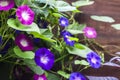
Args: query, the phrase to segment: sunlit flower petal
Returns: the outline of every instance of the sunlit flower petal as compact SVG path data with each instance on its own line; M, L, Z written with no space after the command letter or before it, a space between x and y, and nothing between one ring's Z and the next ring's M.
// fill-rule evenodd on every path
M19 6L16 12L16 15L21 23L25 25L29 25L32 24L32 23L34 19L34 12L28 7L30 6L24 5L20 6Z
M44 48L42 48L38 49L35 53L35 57L34 59L36 63L36 64L45 70L50 70L52 67L54 63L54 58L55 60L53 53L51 53L48 49Z
M0 0L0 10L8 11L9 10L14 7L15 3L14 4L14 0Z

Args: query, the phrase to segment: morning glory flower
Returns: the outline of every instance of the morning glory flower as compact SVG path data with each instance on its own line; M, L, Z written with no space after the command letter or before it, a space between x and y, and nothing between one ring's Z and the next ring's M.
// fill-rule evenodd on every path
M77 72L74 72L70 74L69 80L86 80L86 79L81 73Z
M71 38L72 34L67 31L63 31L62 34L63 37L65 42L66 42L66 44L70 46L74 46L75 42L75 41L69 39L70 36Z
M46 76L45 75L45 74L40 75L36 74L35 74L33 78L35 79L33 80L47 80Z
M69 23L68 19L64 17L60 17L59 22L60 26L66 27L70 24Z
M42 69L46 70L50 70L52 67L53 66L55 57L54 57L53 53L51 53L48 49L44 48L38 48L40 49L36 50L35 54L35 58L34 59L37 65L41 67Z
M84 35L88 38L96 38L97 37L97 33L95 29L91 27L85 27L83 31L84 31Z
M33 11L30 9L28 5L23 5L21 6L20 6L17 8L16 15L21 23L25 25L29 25L32 24L32 23L34 19L34 15L35 15Z
M0 10L8 11L9 10L14 7L15 3L14 4L14 0L0 0Z
M95 68L99 68L101 65L101 59L99 55L96 54L98 53L92 52L91 52L87 54L87 60L89 63L91 67Z
M24 51L28 51L33 50L33 43L30 37L29 37L24 34L19 34L15 37L15 41L16 45L18 45L20 49Z

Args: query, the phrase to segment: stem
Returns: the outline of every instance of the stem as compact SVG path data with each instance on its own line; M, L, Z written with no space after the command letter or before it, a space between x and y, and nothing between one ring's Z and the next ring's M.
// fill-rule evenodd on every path
M55 62L57 62L68 56L70 54L67 54L55 60Z

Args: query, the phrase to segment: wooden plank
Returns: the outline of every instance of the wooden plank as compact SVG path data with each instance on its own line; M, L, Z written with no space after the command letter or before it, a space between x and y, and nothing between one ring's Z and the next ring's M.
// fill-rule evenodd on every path
M92 5L87 6L83 7L81 7L78 9L83 11L83 13L81 14L77 14L75 18L76 18L76 20L80 23L86 23L88 27L89 26L93 27L97 30L98 34L98 37L96 39L97 42L103 45L104 48L108 51L110 52L108 53L114 54L116 52L120 52L120 29L119 31L114 29L115 28L112 28L110 23L101 22L97 21L95 21L91 19L90 18L91 15L101 15L113 17L115 20L115 22L111 24L120 23L120 0L102 0L104 1L98 0L93 0L96 2ZM71 3L71 1L77 1L75 0L68 0L69 3Z

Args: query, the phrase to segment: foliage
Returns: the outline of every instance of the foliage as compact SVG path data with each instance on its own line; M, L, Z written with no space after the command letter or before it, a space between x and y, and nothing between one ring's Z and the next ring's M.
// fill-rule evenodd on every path
M79 24L79 23L75 21L74 17L76 13L82 12L78 10L78 7L89 5L94 3L94 1L85 0L83 1L79 0L75 2L74 1L71 5L65 1L64 0L12 0L13 2L14 1L14 6L13 8L12 6L10 10L6 10L6 7L9 7L10 5L6 5L2 7L0 7L0 55L0 62L2 62L6 61L14 64L12 69L12 71L15 65L20 65L21 67L25 66L31 70L32 74L32 75L36 74L40 75L45 74L48 79L49 80L64 80L69 79L70 75L73 71L73 67L71 66L81 65L85 67L92 67L90 63L85 59L89 56L87 56L90 52L94 52L94 50L90 48L89 43L88 45L89 40L93 40L95 39L90 39L84 34L84 30L87 25L85 24ZM96 65L96 60L94 57L90 57L89 61L90 60L93 61L93 64ZM88 36L90 35L94 35L92 30L88 30ZM52 68L48 70L44 70L49 68L48 67L44 65L50 65ZM113 22L113 20L106 17L105 19L110 21L111 22ZM99 20L103 20L105 18L99 17L97 17L97 19L99 18ZM84 69L85 68L81 68L79 71L75 71L73 72L78 72ZM78 39L80 34L82 38L83 36L83 39ZM61 21L60 20L61 16L62 18L66 20ZM9 4L11 0L6 0ZM16 38L20 35L19 39ZM96 18L94 15L92 18ZM63 26L59 25L63 23ZM95 54L100 56L98 51L98 54ZM76 57L80 57L77 60ZM21 35L20 34L24 35L24 36L20 36ZM54 65L51 64L54 62ZM66 21L67 18L68 21ZM14 71L13 74L15 74ZM24 9L23 11L21 10ZM24 50L22 49L25 48ZM13 78L15 77L10 77Z

